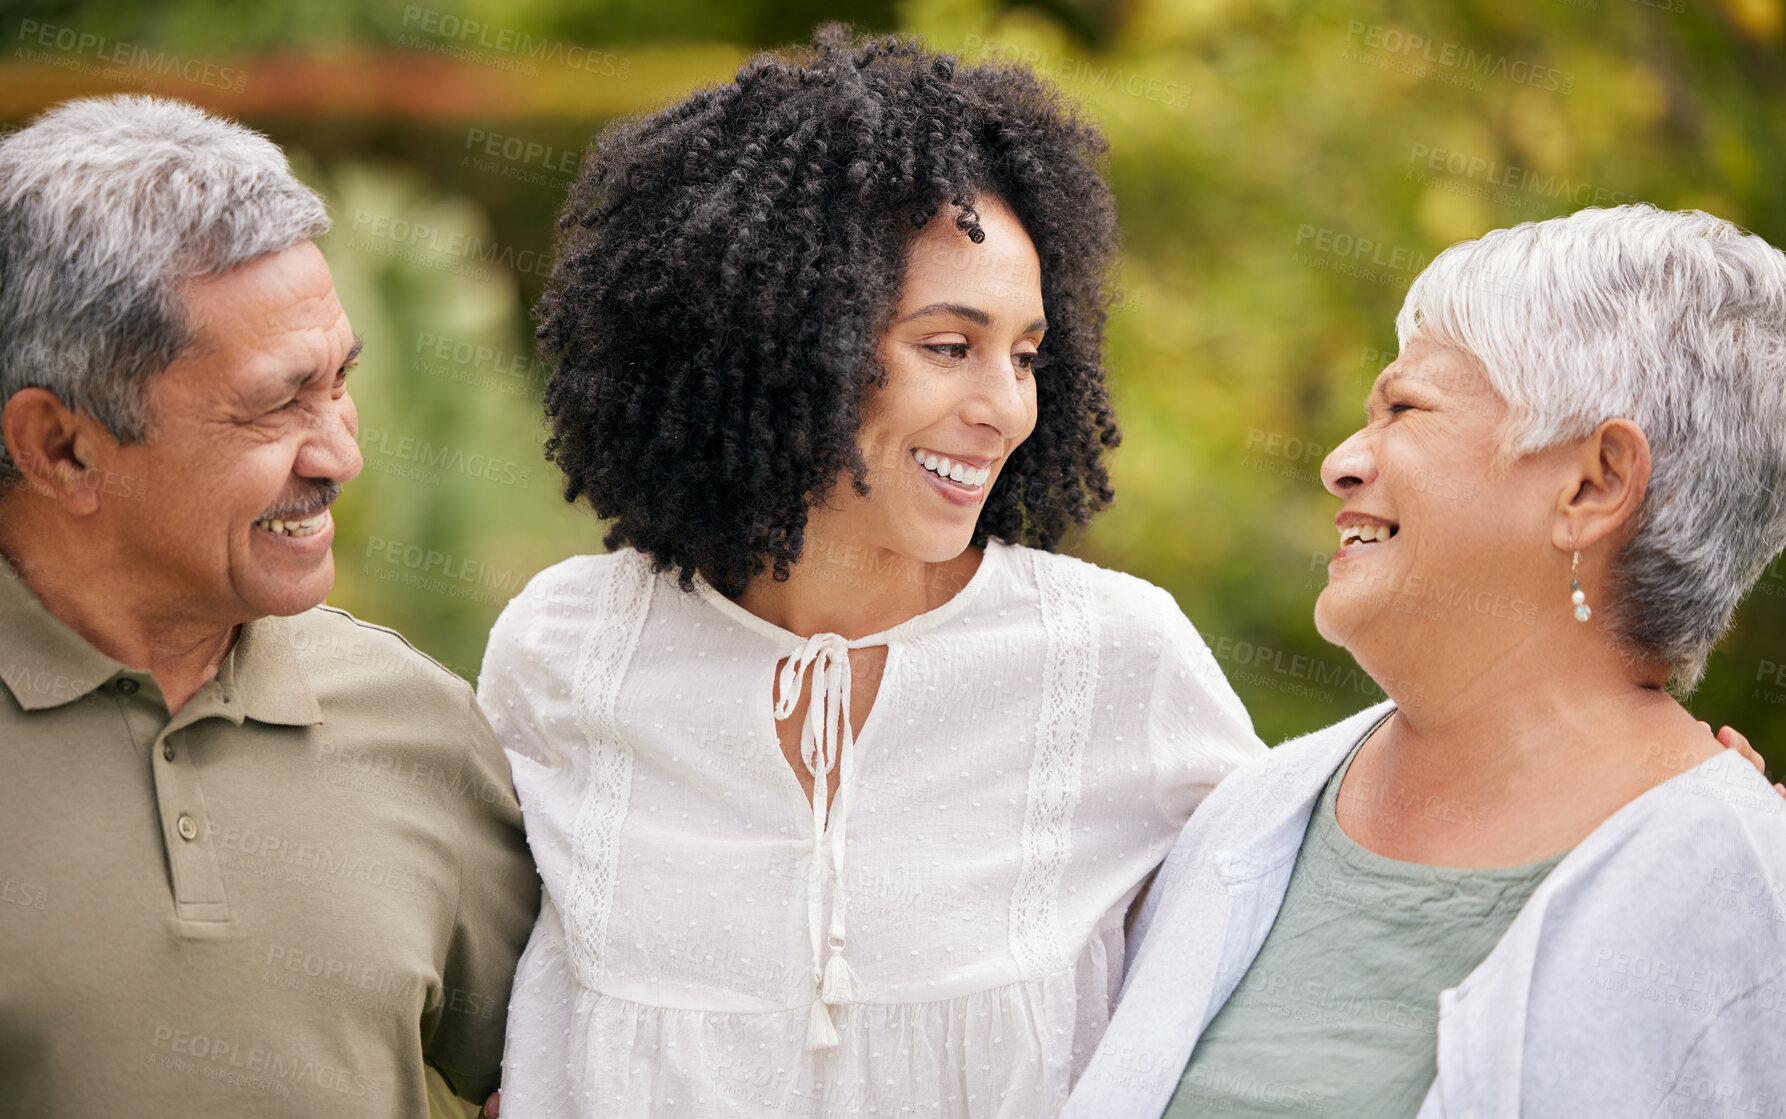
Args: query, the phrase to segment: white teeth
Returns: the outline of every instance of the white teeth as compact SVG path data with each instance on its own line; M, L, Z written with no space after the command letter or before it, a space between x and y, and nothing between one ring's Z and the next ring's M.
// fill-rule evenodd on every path
M989 479L991 472L990 467L973 467L963 463L954 461L945 456L939 456L923 451L914 449L913 454L914 460L928 470L940 476L969 487L982 485Z

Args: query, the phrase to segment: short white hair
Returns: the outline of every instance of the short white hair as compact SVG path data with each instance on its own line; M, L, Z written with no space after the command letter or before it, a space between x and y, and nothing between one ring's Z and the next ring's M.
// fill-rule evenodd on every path
M181 102L139 95L70 100L0 142L0 406L25 387L46 387L66 404L96 419L124 443L147 438L149 378L175 361L195 340L179 289L183 281L217 274L325 233L330 223L321 198L294 177L281 149L260 134ZM0 444L0 480L16 476L9 452Z
M1743 596L1786 543L1786 254L1730 223L1699 211L1664 212L1647 204L1579 212L1497 231L1446 249L1415 280L1395 324L1403 348L1416 338L1465 351L1483 362L1489 382L1510 407L1506 451L1516 457L1586 438L1606 419L1624 417L1641 426L1652 450L1652 472L1634 535L1613 560L1611 600L1600 608L1612 634L1631 651L1670 663L1676 688L1690 691Z

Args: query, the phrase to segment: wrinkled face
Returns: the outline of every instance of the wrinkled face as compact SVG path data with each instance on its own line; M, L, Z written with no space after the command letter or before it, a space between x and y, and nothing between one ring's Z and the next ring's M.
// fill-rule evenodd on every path
M300 613L324 600L333 581L331 504L341 485L356 475L363 464L355 439L357 417L344 383L359 346L336 296L326 263L314 244L306 242L186 287L183 295L200 341L152 382L148 441L115 450L120 471L141 480L145 500L113 502L107 513L119 519L112 528L142 562L141 580L194 616L240 619Z
M1013 452L1031 433L1038 417L1034 360L1045 329L1038 254L1017 218L1002 202L986 197L977 204L985 239L977 245L955 226L948 206L927 224L911 247L901 301L879 350L888 382L867 399L858 443L869 466L870 498L857 500L846 483L834 491L835 529L847 529L863 542L928 564L953 559L968 546L986 496Z
M1508 409L1472 355L1416 338L1377 379L1367 403L1367 424L1326 457L1321 474L1328 490L1345 501L1336 519L1339 546L1329 563L1329 582L1318 599L1314 619L1323 637L1352 651L1366 669L1406 661L1438 643L1459 642L1495 647L1530 636L1541 604L1566 603L1567 585L1554 586L1555 549L1551 542L1559 477L1549 454L1532 455L1496 470Z

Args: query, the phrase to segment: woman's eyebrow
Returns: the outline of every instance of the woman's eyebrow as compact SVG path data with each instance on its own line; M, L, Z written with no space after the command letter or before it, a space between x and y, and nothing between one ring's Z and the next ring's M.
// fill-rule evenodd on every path
M983 327L990 325L990 317L985 311L964 305L951 303L936 303L925 306L897 321L901 323L932 315L945 314L965 319Z
M1377 399L1388 394L1397 384L1406 380L1406 376L1400 372L1392 372L1385 370L1373 383L1363 403L1363 409L1367 418L1374 416L1374 406Z

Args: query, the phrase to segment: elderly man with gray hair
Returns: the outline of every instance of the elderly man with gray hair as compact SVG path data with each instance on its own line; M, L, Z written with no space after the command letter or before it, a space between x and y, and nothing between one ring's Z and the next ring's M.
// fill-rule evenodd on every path
M262 136L174 101L125 96L67 103L0 143L0 765L0 1096L13 1111L45 1118L136 1115L425 1116L425 1064L472 1101L496 1090L511 975L537 909L537 887L505 761L466 684L388 631L319 605L333 584L331 503L361 466L347 375L360 348L314 241L329 225L321 200L293 177L281 152Z
M1742 753L1733 731L1715 737L1676 700L1696 683L1739 601L1786 542L1786 254L1711 215L1630 205L1498 230L1446 250L1413 284L1397 323L1402 348L1368 397L1366 424L1326 458L1322 479L1339 500L1338 545L1314 613L1319 632L1352 653L1391 699L1240 768L1209 796L1179 838L1140 914L1120 1005L1065 1110L1064 1119L1308 1114L1432 1119L1780 1114L1786 1099L1786 806Z

